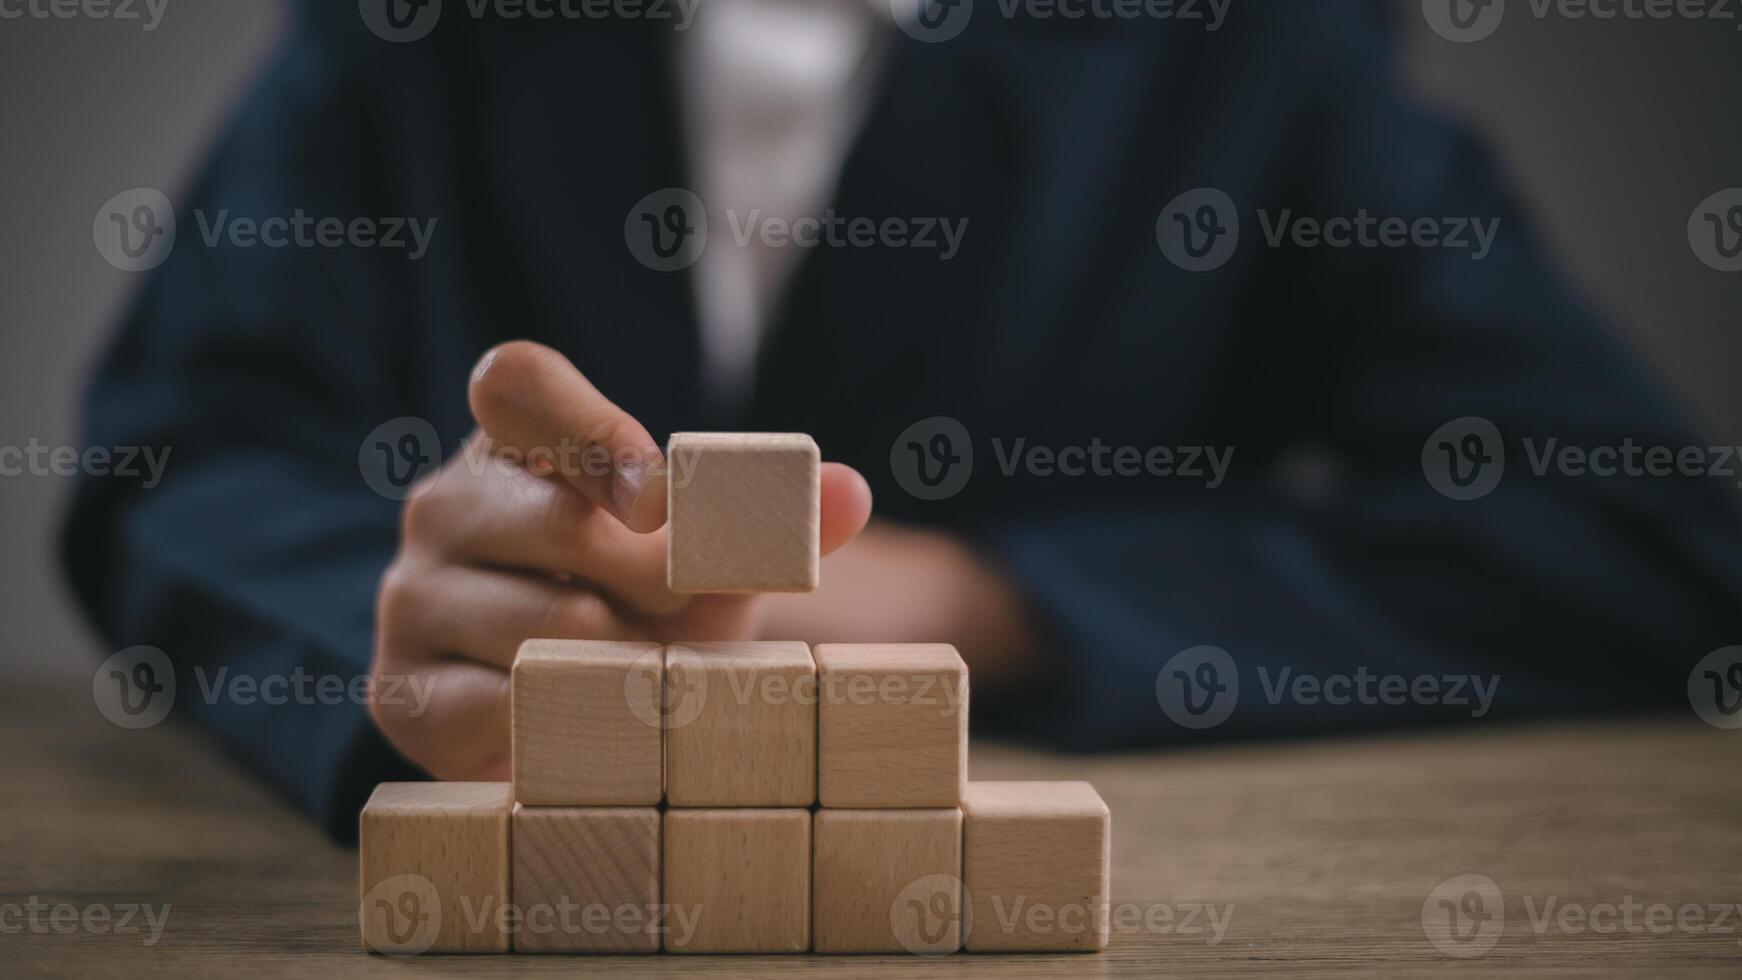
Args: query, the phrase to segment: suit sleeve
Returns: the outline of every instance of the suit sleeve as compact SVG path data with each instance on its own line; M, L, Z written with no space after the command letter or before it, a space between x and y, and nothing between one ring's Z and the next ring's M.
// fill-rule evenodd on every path
M92 446L149 447L168 454L161 480L84 477L64 532L64 559L79 598L114 649L143 643L163 649L176 667L175 712L217 733L246 761L342 837L355 835L355 813L374 782L413 774L372 730L363 701L388 693L363 691L372 643L374 586L395 548L398 502L372 489L360 466L360 449L372 428L403 415L428 419L451 449L464 423L433 407L415 368L420 345L411 341L408 304L387 298L414 295L405 251L237 245L221 223L244 218L417 215L378 178L394 163L395 123L375 116L360 80L346 76L342 61L306 34L294 37L245 102L202 178L175 200L179 234L168 261L152 274L92 380L84 402L84 441Z
M1272 360L1251 364L1252 390L1226 393L1250 406L1274 398L1264 379L1290 379L1292 397L1257 411L1272 426L1295 426L1320 478L1313 494L1268 477L1195 499L1106 513L1026 513L979 529L980 539L1034 600L1061 663L1062 687L1034 708L1054 739L1086 747L1277 731L1308 731L1612 706L1686 704L1688 670L1705 654L1742 637L1742 535L1734 508L1736 476L1644 473L1647 447L1704 453L1708 442L1689 431L1631 354L1565 292L1489 156L1468 133L1409 104L1397 91L1382 30L1351 32L1329 49L1289 158L1265 168L1277 176L1257 193L1270 214L1464 217L1498 222L1486 254L1466 226L1467 248L1263 249L1264 321L1241 325ZM1174 655L1203 645L1225 650L1239 680L1231 714L1207 729L1180 723L1161 707L1170 687L1201 675L1163 670ZM1466 683L1461 704L1447 703L1448 687L1393 705L1368 681L1369 701L1338 705L1293 686L1301 676L1481 676L1494 687L1484 708ZM1428 476L1454 453L1466 481L1487 452L1466 441L1470 418L1490 424L1506 454L1497 485L1485 494ZM1562 449L1636 446L1639 475L1579 473L1554 461ZM1722 452L1701 456L1725 470Z

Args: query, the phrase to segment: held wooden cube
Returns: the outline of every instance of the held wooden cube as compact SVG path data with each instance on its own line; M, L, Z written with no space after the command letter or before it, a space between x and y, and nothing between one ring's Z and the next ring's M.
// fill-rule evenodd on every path
M887 645L867 644L822 644L814 648L818 672L819 801L827 808L897 808L958 806L966 782L969 684L966 666L953 646L942 644Z
M814 822L813 933L816 953L885 953L948 954L961 946L962 812L955 808L896 810L818 810Z
M810 947L811 813L804 809L671 809L664 814L664 900L669 908L665 950L676 953L801 953Z
M423 953L507 952L509 943L502 916L509 899L509 833L510 789L507 783L435 782L427 783L383 783L377 787L359 817L360 923L365 950L403 955Z
M666 801L673 807L752 806L767 807L804 807L816 799L816 670L809 647L801 642L718 642L670 645L666 652L667 727L666 740Z
M820 453L811 436L799 434L675 433L668 447L668 587L686 593L751 592L809 592L817 588L819 571Z
M524 642L512 668L512 776L515 801L532 806L652 806L660 803L663 791L662 750L663 646L649 643L545 640L534 639Z
M616 953L657 953L664 921L660 908L661 816L656 808L603 808L527 807L516 803L512 819L512 895L521 920L512 940L515 952Z
M964 883L972 902L965 948L973 952L1036 951L1093 951L1105 949L1108 939L1110 811L1091 785L1083 782L970 782L964 803Z

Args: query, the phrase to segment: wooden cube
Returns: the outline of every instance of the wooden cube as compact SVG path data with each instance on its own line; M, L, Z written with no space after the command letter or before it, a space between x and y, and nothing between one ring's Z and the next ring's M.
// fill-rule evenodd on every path
M673 807L750 806L767 807L804 807L816 799L816 671L809 647L801 642L718 642L670 645L666 652L667 727L666 740L666 801Z
M510 787L507 783L431 782L423 783L383 783L377 787L359 817L360 923L365 950L396 954L482 952L506 952L510 946L502 915L510 897L509 866Z
M958 806L966 781L969 683L966 666L953 646L942 644L887 645L867 644L822 644L814 648L818 672L819 801L827 808L898 808Z
M964 884L972 902L965 948L973 952L1036 951L1092 951L1104 949L1108 940L1110 811L1091 785L1083 782L970 782L964 803Z
M512 670L512 776L515 801L532 806L653 806L661 802L663 788L662 753L663 646L649 643L533 639L522 644Z
M822 809L816 812L814 824L813 929L816 953L887 953L948 954L961 946L961 908L962 812L956 808L939 809L869 810Z
M668 586L682 593L761 592L809 592L817 588L819 572L820 452L810 436L800 434L675 433L668 447Z
M812 814L806 809L671 809L664 814L664 900L669 908L665 950L676 953L800 953L810 948Z
M515 952L614 953L657 953L664 921L660 908L661 816L656 808L603 808L527 807L516 803L512 819L512 895L520 919L512 940Z

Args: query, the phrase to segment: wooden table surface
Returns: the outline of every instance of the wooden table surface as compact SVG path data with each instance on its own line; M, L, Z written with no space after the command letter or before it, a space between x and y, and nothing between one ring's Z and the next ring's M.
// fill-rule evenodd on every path
M108 725L91 704L87 677L14 678L0 694L0 734L10 748L0 786L0 975L406 976L423 973L485 975L958 977L1348 975L1742 975L1742 735L1676 716L1343 738L1081 759L974 745L974 778L1086 778L1095 783L1112 808L1114 933L1108 952L1094 956L540 958L514 956L393 960L359 952L355 852L331 845L281 798L194 731L172 724L134 733ZM1467 944L1435 931L1457 958L1430 943L1423 910L1434 925L1462 906ZM150 907L163 927L154 945L136 913L131 935L111 928L128 907ZM1434 890L1461 874L1487 876L1499 893L1485 904L1465 881ZM32 900L47 908L31 920L21 910Z

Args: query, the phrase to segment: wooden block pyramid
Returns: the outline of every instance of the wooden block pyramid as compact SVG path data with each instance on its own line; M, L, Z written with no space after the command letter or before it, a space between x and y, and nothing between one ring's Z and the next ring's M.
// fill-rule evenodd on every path
M361 924L364 949L385 953L907 953L1097 951L1108 939L1110 812L1091 785L1079 782L968 782L968 668L952 646L778 642L644 643L529 639L512 669L512 783L382 783L360 815ZM816 586L817 449L808 435L678 435L672 441L670 553L673 586L739 592ZM680 483L681 465L697 477Z

